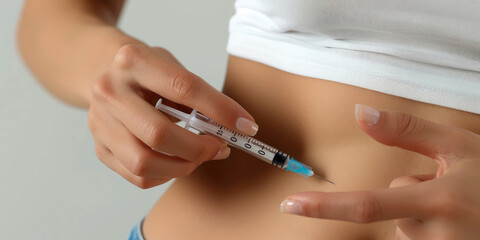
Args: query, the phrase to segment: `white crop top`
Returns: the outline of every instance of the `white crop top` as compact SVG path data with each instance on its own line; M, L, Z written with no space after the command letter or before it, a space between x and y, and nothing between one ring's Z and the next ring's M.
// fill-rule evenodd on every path
M230 54L262 63L294 74L328 80L356 86L406 98L480 114L480 0L365 0L361 1L341 0L237 0L235 4L236 12L230 22L230 34L227 50Z

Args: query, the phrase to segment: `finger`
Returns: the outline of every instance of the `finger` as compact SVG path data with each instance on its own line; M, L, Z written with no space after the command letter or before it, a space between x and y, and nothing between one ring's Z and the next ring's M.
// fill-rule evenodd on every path
M170 156L164 154L153 150L141 142L128 132L124 134L130 136L122 136L122 141L124 145L115 144L110 147L114 155L122 164L127 169L134 175L147 178L174 178L183 177L188 175L202 162L197 162L187 161L178 157Z
M145 88L151 90L159 95L178 103L182 104L197 110L210 117L215 121L229 128L236 129L243 133L250 135L255 135L258 129L258 126L251 115L242 107L232 99L217 90L199 77L176 64L158 57L158 55L144 46L128 45L118 51L115 62L118 67L122 69L128 69L131 73L131 77L137 80L140 85Z
M404 176L394 179L391 183L389 187L391 188L407 186L417 184L426 181L431 180L435 178L435 174L426 174L424 175L420 175Z
M333 193L311 192L297 193L290 196L283 202L281 208L283 212L317 218L332 219L364 223L392 219L411 217L423 218L427 213L423 211L425 208L424 204L423 187L417 185L391 189L378 190L369 192L347 192Z
M123 178L140 188L145 189L151 188L168 182L172 178L147 178L141 177L134 175L125 168L114 156L109 149L104 146L105 145L96 144L95 150L96 148L97 155L102 162L108 167L118 174Z
M159 99L162 97L155 93L145 89L141 89L143 90L137 91L137 92L141 98L145 100L146 102L152 106L155 106ZM187 113L192 111L192 109L180 104L178 104L169 100L165 98L162 98L162 104L164 104L168 106ZM168 114L163 115L170 120L172 122L176 123L182 120Z
M111 109L110 112L134 135L149 147L167 154L176 156L189 161L202 162L214 159L223 159L229 156L229 150L225 143L212 136L198 135L184 129L173 123L152 106L130 89L127 87L119 88L111 94L108 101L103 101L103 104L110 106L105 109ZM99 115L104 113L98 112Z
M119 160L124 167L131 173L136 176L147 178L166 178L183 177L191 173L201 162L187 161L178 157L166 155L153 150L140 141L132 134L120 123L113 120L105 120L110 123L105 125L98 130L98 134L103 139L101 139L108 149L110 149L114 157Z
M402 240L407 240L416 239L415 236L418 236L418 232L422 226L422 221L418 219L410 218L400 219L396 220L397 227L396 231L396 235L397 239ZM402 187L407 186L418 184L435 178L435 174L427 174L425 175L421 175L405 176L394 179L390 184L390 188Z
M369 135L376 140L386 145L395 146L420 153L437 160L446 161L441 164L448 164L451 162L462 158L474 149L473 143L478 140L476 135L463 129L443 125L419 118L406 113L396 112L378 111L368 106L357 104L355 110L355 115L362 129Z

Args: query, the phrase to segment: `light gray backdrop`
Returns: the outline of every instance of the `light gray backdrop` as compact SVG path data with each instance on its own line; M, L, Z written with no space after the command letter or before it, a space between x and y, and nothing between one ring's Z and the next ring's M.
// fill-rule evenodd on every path
M23 64L17 53L15 43L15 30L22 4L21 0L3 0L0 9L0 195L0 239L126 239L129 231L148 211L165 190L167 185L148 190L138 189L104 166L95 156L93 144L86 122L86 111L72 108L58 101L43 90ZM152 45L162 46L170 50L188 69L204 78L217 88L222 88L227 56L225 50L228 35L228 19L234 13L233 6L234 0L178 0L172 1L145 0L128 2L120 24L122 29Z

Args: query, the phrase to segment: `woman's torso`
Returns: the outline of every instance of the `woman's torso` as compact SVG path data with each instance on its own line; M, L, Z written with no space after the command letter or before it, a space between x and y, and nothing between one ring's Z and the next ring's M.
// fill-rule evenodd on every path
M253 115L260 127L257 138L294 156L299 160L311 166L323 176L334 181L336 185L315 179L301 177L292 173L287 173L266 164L244 153L234 150L227 160L204 163L192 175L175 181L150 212L144 223L144 233L147 240L162 239L341 239L395 239L395 224L391 221L369 224L359 224L299 217L280 213L279 206L284 197L295 192L308 191L344 191L386 188L393 179L399 176L435 172L436 163L426 157L397 148L381 145L369 137L358 127L354 118L354 104L359 103L370 105L378 109L404 111L440 123L460 127L480 134L480 115L414 101L344 84L294 75L256 62L236 57L230 57L224 91Z

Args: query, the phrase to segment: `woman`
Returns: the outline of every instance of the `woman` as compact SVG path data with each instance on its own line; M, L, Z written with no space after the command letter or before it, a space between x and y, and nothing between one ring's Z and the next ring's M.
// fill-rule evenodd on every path
M237 12L231 21L231 32L228 49L230 54L224 92L218 92L203 80L188 71L165 49L149 46L117 29L115 25L123 5L121 0L95 1L27 1L19 30L19 45L25 61L42 83L54 94L70 104L88 108L88 119L99 159L124 178L141 188L150 188L178 178L132 234L131 238L162 239L478 239L480 216L480 136L480 87L478 7L474 1L424 1L420 4L397 1L346 2L342 1L236 1ZM193 134L173 124L172 120L152 107L159 97L168 98L170 105L183 109L196 109L223 125L253 136L261 126L257 138L288 152L337 184L284 173L241 152L230 150L224 142L211 136ZM282 212L313 217L307 218L283 214L278 209L280 203ZM393 111L379 111L365 105ZM226 161L205 162L229 157Z

